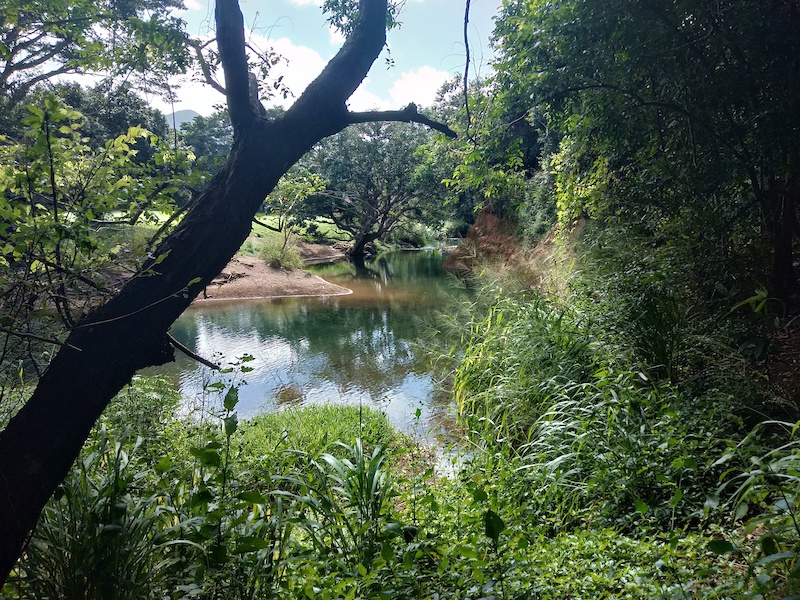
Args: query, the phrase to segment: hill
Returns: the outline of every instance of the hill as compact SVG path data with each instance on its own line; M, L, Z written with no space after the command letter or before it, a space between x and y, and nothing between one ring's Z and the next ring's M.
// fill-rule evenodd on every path
M175 128L179 129L183 123L190 122L196 117L201 115L195 111L191 110L180 110L174 112L174 119L172 113L166 113L165 117L170 127L173 127L173 122Z

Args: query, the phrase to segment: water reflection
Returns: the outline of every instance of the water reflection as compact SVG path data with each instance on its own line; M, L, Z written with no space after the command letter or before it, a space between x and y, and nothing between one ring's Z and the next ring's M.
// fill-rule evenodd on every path
M329 265L314 269L328 280L354 290L352 295L323 298L290 298L203 304L191 308L176 322L171 331L176 338L200 354L227 363L247 353L255 357L240 393L239 413L245 417L259 411L273 411L287 405L339 402L369 404L385 411L399 428L423 436L431 429L438 430L447 415L446 407L433 406L434 384L428 364L415 356L415 343L425 328L430 327L432 311L445 309L459 291L442 270L443 255L438 251L393 254L368 265ZM200 397L209 378L209 370L182 356L169 369L186 398Z

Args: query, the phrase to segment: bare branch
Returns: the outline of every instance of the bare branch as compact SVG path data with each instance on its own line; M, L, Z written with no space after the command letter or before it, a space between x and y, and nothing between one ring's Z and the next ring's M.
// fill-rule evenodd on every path
M201 42L200 40L192 40L188 43L194 50L205 81L208 85L221 94L226 95L226 89L218 82L214 78L207 60L202 53L202 49L215 40L209 40L205 42Z
M167 333L166 336L169 342L169 344L182 353L202 364L212 369L217 371L221 369L220 366L205 358L197 354L187 347L182 344L174 338L171 334Z
M464 103L466 119L466 133L468 138L472 140L470 132L471 118L469 103L468 87L470 60L470 53L468 31L470 8L471 0L466 0L463 27L463 36L465 47L465 53L466 57L464 74L463 89Z
M81 349L67 343L54 339L45 337L30 333L11 330L4 327L0 327L0 332L7 334L7 335L26 339L30 339L69 348L76 351L81 351Z
M270 225L265 222L263 222L254 217L253 216L252 222L253 222L269 230L274 231L280 233L281 229Z
M457 134L445 124L435 121L424 115L418 112L417 107L413 102L403 109L398 111L384 111L348 112L349 122L353 124L358 123L381 121L414 122L423 124L451 138L456 138Z

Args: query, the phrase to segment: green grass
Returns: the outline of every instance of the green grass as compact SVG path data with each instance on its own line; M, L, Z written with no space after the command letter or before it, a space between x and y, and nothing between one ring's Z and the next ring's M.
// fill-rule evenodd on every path
M308 457L316 458L325 452L338 453L336 442L352 443L357 437L366 440L370 448L378 444L396 447L404 442L389 422L386 415L371 408L345 405L321 405L294 408L256 416L241 423L234 439L234 444L240 449L237 461L244 473L245 480L260 488L269 488L271 476L284 474L292 470L303 469L307 466ZM300 449L305 455L298 454Z
M301 239L311 242L332 244L341 241L347 241L351 239L350 235L337 228L335 225L324 219L318 218L313 221L304 223L297 227L297 233ZM281 234L258 224L254 223L252 229L252 235L263 238L267 238ZM278 220L277 216L260 214L255 217L260 221L274 227L278 226Z

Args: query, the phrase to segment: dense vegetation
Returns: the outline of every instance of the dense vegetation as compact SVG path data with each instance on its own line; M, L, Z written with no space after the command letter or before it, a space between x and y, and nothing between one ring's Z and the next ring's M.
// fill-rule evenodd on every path
M448 84L433 110L462 135L455 142L408 125L358 125L322 143L283 177L261 206L261 252L268 261L292 265L292 236L324 237L332 231L351 240L359 256L370 242L415 242L482 213L471 237L476 296L469 305L446 307L425 349L442 373L442 394L451 394L464 434L458 450L442 460L393 431L383 415L356 408L304 408L239 422L235 409L250 357L243 357L208 388L216 403L188 413L167 380L135 378L104 412L67 477L49 502L1 596L15 598L800 598L800 532L796 511L800 457L797 434L797 283L794 264L800 160L800 13L795 1L503 0L494 36L498 59L491 79ZM233 132L227 112L193 122L170 140L162 118L139 101L130 87L43 86L20 62L7 61L0 152L0 410L4 424L19 409L69 331L134 273L153 277L163 257L152 250L226 162ZM181 67L185 37L159 4L112 6L109 34L130 30L150 44L141 56L125 45L111 58L98 53L104 15L88 12L80 30L51 29L61 13L31 18L33 8L3 9L2 46L11 58L22 31L65 70L114 66L147 73L152 60L165 72ZM325 2L338 26L352 29L348 3ZM480 221L493 213L506 224L502 232Z

